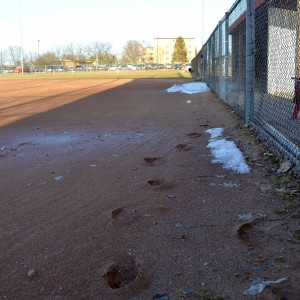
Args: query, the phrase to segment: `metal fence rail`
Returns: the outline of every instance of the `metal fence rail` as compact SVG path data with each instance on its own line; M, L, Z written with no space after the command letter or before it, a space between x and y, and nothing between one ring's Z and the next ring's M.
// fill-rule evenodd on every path
M254 126L266 139L271 144L300 167L300 56L299 33L299 0L237 0L231 8L220 21L208 40L203 46L201 50L192 61L193 78L206 82L210 88L240 116L244 118L246 122Z

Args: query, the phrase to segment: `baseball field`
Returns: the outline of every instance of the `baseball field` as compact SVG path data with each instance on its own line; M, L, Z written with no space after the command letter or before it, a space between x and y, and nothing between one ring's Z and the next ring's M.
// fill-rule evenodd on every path
M255 137L230 110L209 91L192 94L166 92L170 87L194 82L186 73L160 75L156 72L152 76L115 74L110 77L81 76L77 74L61 75L1 75L0 87L0 294L2 299L221 299L248 299L243 293L249 289L254 279L280 281L265 288L262 299L299 299L299 243L292 243L295 223L278 214L282 205L272 192L273 180L268 174L268 167L261 146L255 142ZM208 145L210 136L206 131L212 128L224 128L224 138L236 142L252 171L247 174L239 174L214 163Z

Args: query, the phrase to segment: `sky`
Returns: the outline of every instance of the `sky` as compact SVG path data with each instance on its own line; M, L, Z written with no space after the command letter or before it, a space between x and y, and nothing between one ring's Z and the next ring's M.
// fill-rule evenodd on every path
M43 53L49 50L72 43L76 45L87 45L97 41L111 44L115 54L120 55L127 41L134 40L148 44L153 45L153 39L157 37L163 38L190 37L196 38L197 51L201 49L202 41L205 42L216 26L218 22L231 7L236 0L153 0L149 1L141 0L55 0L48 1L42 0L0 0L1 7L0 30L0 52L4 51L9 46L23 46L24 52Z
M221 164L224 169L232 170L237 173L244 174L250 172L250 168L247 164L241 151L239 150L234 141L227 140L226 138L222 138L223 132L223 128L212 128L205 131L210 135L209 143L207 147L210 148L212 155L212 163L217 163ZM205 92L209 90L208 86L203 82L195 82L179 85L174 85L166 90L169 93L181 92L182 93L191 94ZM224 185L227 187L237 187L236 183L228 183ZM193 100L187 100L186 104L191 104Z

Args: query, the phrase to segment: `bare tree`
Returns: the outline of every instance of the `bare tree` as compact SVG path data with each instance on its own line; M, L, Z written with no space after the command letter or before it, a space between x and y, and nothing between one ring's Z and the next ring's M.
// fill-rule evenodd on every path
M17 46L9 46L5 52L5 55L7 60L10 65L16 66L20 66L21 64L21 47Z
M109 57L112 53L112 46L110 43L106 43L100 42L96 41L98 42L95 42L89 46L90 58L94 61L95 61L99 64L105 64L110 63L109 60L110 60Z
M77 45L75 49L76 61L77 63L82 64L90 62L88 56L87 46Z
M75 47L73 43L71 43L66 46L65 45L64 52L64 58L68 60L70 60L74 62L76 62L76 54Z
M49 51L43 54L38 57L35 64L38 65L42 66L49 65L54 65L58 64L59 60L58 56L57 58L54 52Z
M140 60L142 53L142 45L140 42L133 40L129 41L128 41L124 47L122 58L122 61L136 64Z
M62 46L56 46L56 47L51 49L52 54L53 53L57 60L56 64L61 64L64 58L64 50Z
M60 64L64 60L69 60L76 64L92 63L98 60L98 64L103 64L116 63L117 59L116 56L112 52L112 45L109 43L99 42L95 42L87 46L81 45L76 45L72 43L65 46L58 46L37 57L35 53L23 53L23 60L24 64L43 65L55 65ZM17 46L9 46L2 54L2 59L3 63L8 64L12 66L21 66L21 47Z

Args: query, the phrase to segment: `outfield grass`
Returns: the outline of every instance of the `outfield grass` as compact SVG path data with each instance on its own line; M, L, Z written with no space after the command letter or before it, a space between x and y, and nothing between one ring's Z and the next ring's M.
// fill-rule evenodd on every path
M52 80L61 79L120 79L138 79L161 78L191 78L190 74L181 70L166 70L149 70L127 71L111 71L89 72L78 72L46 73L32 73L16 74L14 73L0 74L0 79L3 80L26 79L48 79Z

